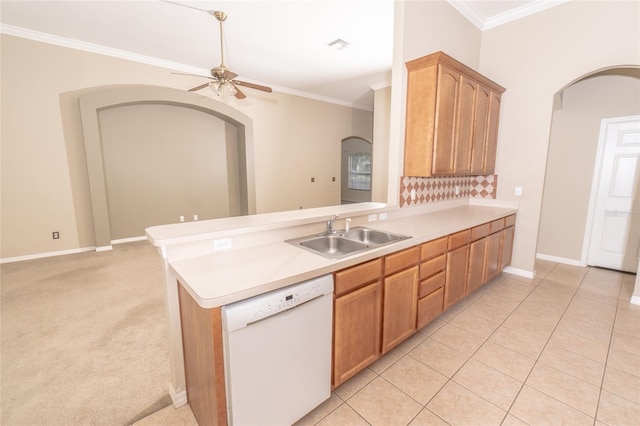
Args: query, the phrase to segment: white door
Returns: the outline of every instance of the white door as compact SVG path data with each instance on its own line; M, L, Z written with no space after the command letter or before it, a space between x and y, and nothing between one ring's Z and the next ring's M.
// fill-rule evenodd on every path
M600 148L598 157L601 161L599 171L597 166L594 181L596 191L590 247L587 264L630 272L637 271L640 240L640 207L638 193L640 170L640 116L601 120Z

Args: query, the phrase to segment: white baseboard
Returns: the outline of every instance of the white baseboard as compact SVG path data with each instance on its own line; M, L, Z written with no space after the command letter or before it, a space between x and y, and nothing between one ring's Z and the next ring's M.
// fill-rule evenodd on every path
M536 257L538 259L564 264L575 266L585 267L586 265L579 260L572 259L555 256L538 253L537 252Z
M83 248L73 249L67 250L63 250L51 252L41 253L30 255L20 256L0 259L0 264L37 259L64 255L81 253L91 251L96 251L96 247L87 247Z
M640 305L640 296L635 296L635 295L631 297L630 302L631 303L636 305Z
M173 402L174 407L177 408L184 405L188 403L186 390L183 390L179 392L176 392L173 386L173 383L169 383L169 393L171 398Z
M96 247L95 251L97 252L108 251L113 250L113 246L111 245L107 245L109 246L104 246Z
M115 240L112 240L111 243L114 244L118 244L131 242L135 242L144 240L148 240L146 236L140 236L138 237L133 237Z
M511 267L509 266L502 271L510 274L532 279L536 276L534 271L529 271Z

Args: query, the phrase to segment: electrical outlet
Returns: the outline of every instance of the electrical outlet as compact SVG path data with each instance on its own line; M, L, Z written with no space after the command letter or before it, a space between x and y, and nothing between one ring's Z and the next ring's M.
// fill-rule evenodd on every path
M193 220L196 221L198 220L198 215L196 214L193 215Z
M382 222L382 220L386 220L388 218L388 214L385 212L379 214L379 218Z
M52 231L52 238L55 239L59 239L60 237L60 233L58 231L54 231L53 233Z
M459 195L460 193L460 186L458 185L457 184L454 188L454 193L455 195Z
M522 187L520 186L516 186L515 189L515 196L522 196Z
M184 216L180 215L182 216L179 216L179 222L181 222L181 223L185 221L185 220Z
M416 190L414 189L412 189L410 193L411 200L414 201L416 200Z
M231 238L223 238L221 239L215 239L214 242L214 251L225 250L230 249L232 246L232 242Z
M377 221L377 214L372 214L368 215L368 222L373 222Z

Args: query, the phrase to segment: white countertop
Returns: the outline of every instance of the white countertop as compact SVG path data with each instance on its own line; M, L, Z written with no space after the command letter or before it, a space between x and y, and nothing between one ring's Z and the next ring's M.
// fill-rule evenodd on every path
M516 208L497 207L477 205L466 205L444 210L376 222L365 226L372 228L411 236L412 238L340 259L328 259L282 241L208 255L168 262L181 283L202 308L211 308L221 306L251 297L322 275L419 244L446 235L506 216L517 212Z

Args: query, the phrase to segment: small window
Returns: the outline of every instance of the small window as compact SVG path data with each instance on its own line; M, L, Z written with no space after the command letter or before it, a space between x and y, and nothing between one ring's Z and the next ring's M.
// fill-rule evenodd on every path
M348 158L348 189L371 191L371 153L362 152L360 153L350 154Z

